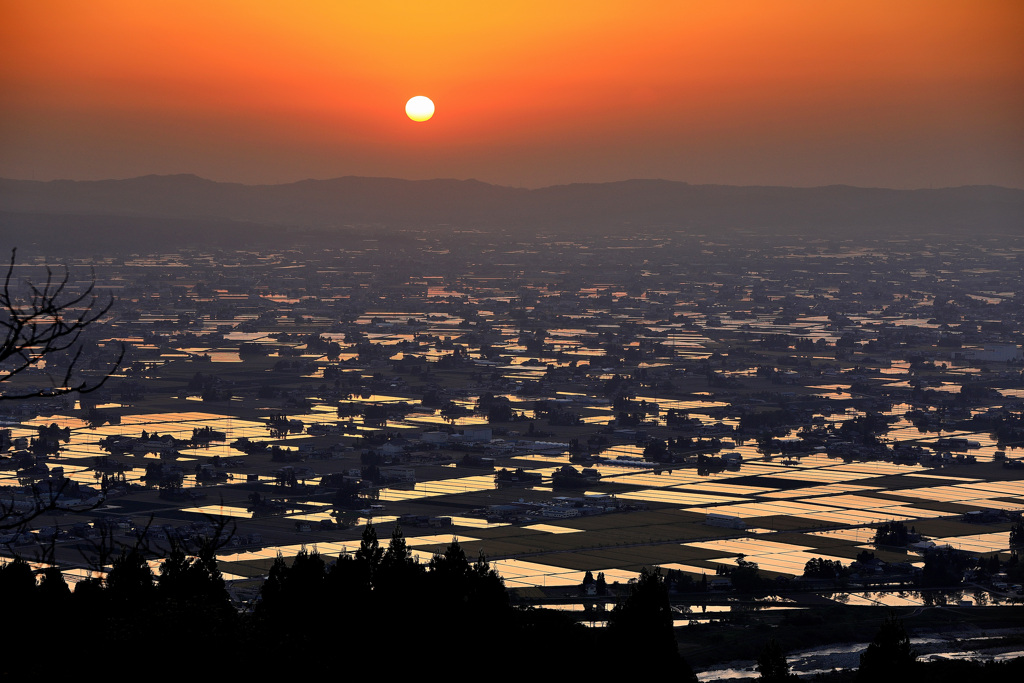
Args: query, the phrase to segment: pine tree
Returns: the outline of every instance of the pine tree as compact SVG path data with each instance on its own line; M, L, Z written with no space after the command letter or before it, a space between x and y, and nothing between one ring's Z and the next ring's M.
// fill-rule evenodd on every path
M279 550L267 578L262 585L260 591L260 601L257 606L258 612L272 618L280 615L286 600L285 585L289 568Z
M665 581L659 570L643 567L636 581L631 581L628 597L611 612L607 635L610 637L609 644L626 652L644 652L645 662L658 669L671 672L685 680L696 680L692 671L679 654L673 628L672 610Z
M362 568L365 574L367 582L372 586L383 557L383 550L380 546L374 526L368 523L363 532L359 549L355 552L355 559Z
M612 611L610 625L612 630L620 632L622 637L636 638L644 642L646 646L675 649L675 643L672 631L672 618L667 589L659 571L643 567L635 582L631 582L628 597Z
M396 524L393 531L389 545L383 556L382 561L385 566L393 567L405 565L414 561L409 551L401 529L400 525Z
M387 549L383 554L376 581L378 588L388 591L392 600L402 600L411 592L417 590L418 580L423 573L423 569L412 555L403 536L400 525L396 525Z
M1009 536L1009 548L1015 552L1021 552L1024 548L1024 519L1018 519L1011 528Z
M60 568L56 566L52 566L43 570L42 574L42 578L39 584L39 592L44 601L53 604L62 604L71 598L71 591Z
M137 602L148 600L154 591L153 573L145 559L139 551L132 549L123 551L119 557L115 559L105 581L109 595L115 600L125 602Z
M890 612L872 642L861 656L857 680L864 681L892 678L906 673L915 662L916 657L910 646L910 641L902 622L894 612Z
M463 549L455 537L442 554L435 554L432 558L429 565L432 573L438 576L453 580L461 580L470 574L470 564Z
M769 638L757 659L757 669L762 680L776 682L788 681L791 677L789 666L785 654L777 641L773 638Z
M587 570L580 586L580 591L581 595L586 595L589 587L594 586L595 584L595 579L591 571Z

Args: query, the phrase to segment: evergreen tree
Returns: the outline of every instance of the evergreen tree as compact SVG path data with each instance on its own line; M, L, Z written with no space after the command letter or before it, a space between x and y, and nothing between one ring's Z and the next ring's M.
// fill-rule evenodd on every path
M291 566L285 583L286 589L291 595L292 601L306 606L309 610L321 597L326 570L326 566L322 557L316 549L310 551L303 547L297 555Z
M47 603L54 605L62 605L71 599L71 591L60 568L56 566L51 566L42 571L42 579L39 585L39 590L41 598Z
M873 640L860 658L860 666L857 677L859 681L889 680L907 674L917 658L911 649L909 637L906 632L903 623L894 612L890 612Z
M595 579L591 571L587 570L580 586L580 591L581 595L586 595L589 587L596 585Z
M874 539L874 543L877 545L897 546L902 547L908 544L912 530L908 531L904 523L900 521L883 523L876 531Z
M379 543L374 526L368 523L363 532L359 549L355 552L355 558L365 575L367 583L372 587L378 569L381 563L384 552Z
M658 570L644 567L635 581L631 581L628 596L614 608L610 616L608 635L611 639L609 646L620 648L624 651L643 652L645 660L650 662L652 666L669 671L682 672L687 677L692 676L692 672L679 655L673 630L672 611L665 582Z
M99 594L99 612L103 617L97 621L92 637L99 641L116 642L125 654L121 662L127 667L140 666L145 643L150 636L147 632L153 625L157 594L153 574L140 549L123 549L121 554L113 560L111 568L104 581L105 586Z
M270 618L278 617L283 609L286 597L285 588L285 581L289 569L282 555L279 551L260 590L260 600L257 606L257 613Z
M764 585L764 581L759 572L759 567L755 562L746 561L742 555L736 558L737 567L728 572L732 585L737 591L744 592L757 592L763 589Z
M106 585L109 596L117 602L132 602L136 603L149 601L154 593L153 573L141 552L134 548L129 550L124 550L114 561L111 568L106 577Z
M481 548L477 560L472 566L472 571L469 577L471 603L475 610L482 615L493 617L502 616L509 606L509 597L502 578L490 565L482 549Z
M53 618L53 614L45 615L37 609L37 599L39 595L34 574L30 566L20 556L0 566L0 600L6 613L13 626L5 630L5 651L12 655L2 659L10 659L20 654L37 636L36 632L40 627L47 626L44 619ZM6 665L0 660L0 678L7 672Z
M174 544L160 568L156 589L157 602L152 613L152 624L147 635L171 650L183 651L196 642L216 642L228 648L237 642L241 617L233 606L222 576L217 566L214 545L205 542L194 556L188 556L181 544ZM218 661L213 665L226 667L228 663Z
M1024 519L1018 519L1011 528L1009 536L1009 549L1015 553L1024 551Z
M757 659L757 669L762 680L780 683L794 678L790 673L788 662L782 648L774 638L769 638Z
M210 543L204 543L195 556L187 556L183 548L178 544L173 545L170 552L161 565L157 586L162 600L191 605L230 608L230 597L227 592L225 584L216 562L215 548Z
M412 557L402 533L401 526L396 524L390 541L387 549L383 554L381 564L382 569L390 573L399 573L404 571L409 567L416 564L415 559Z
M468 559L457 538L453 538L451 542L444 552L436 554L432 557L429 565L431 572L446 581L458 580L467 576L470 572L470 565Z
M35 592L36 582L31 567L20 556L0 566L0 597L6 602L12 600L18 600L22 597L29 596Z
M636 581L631 581L629 593L625 600L615 607L612 613L611 626L616 629L636 632L640 630L648 631L650 635L656 634L663 639L666 629L671 630L672 625L671 608L669 603L667 589L659 571L643 567Z
M383 554L376 580L376 587L385 592L385 596L389 602L393 604L405 601L421 589L420 581L424 573L424 569L413 557L402 534L401 526L396 524L387 549Z

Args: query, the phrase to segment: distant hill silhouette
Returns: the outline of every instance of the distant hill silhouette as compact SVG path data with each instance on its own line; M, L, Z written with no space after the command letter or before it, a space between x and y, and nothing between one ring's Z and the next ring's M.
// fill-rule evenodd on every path
M102 227L119 233L119 225L179 232L182 240L231 241L234 234L271 236L281 228L316 231L378 226L393 227L540 230L601 232L614 231L680 231L700 233L728 230L825 233L854 231L934 234L967 231L977 233L1018 233L1024 226L1024 190L982 186L920 190L899 190L837 186L810 188L704 185L658 180L635 180L595 184L572 184L531 190L498 186L476 181L442 180L413 181L384 178L348 177L273 185L249 185L215 182L191 175L148 176L124 180L84 181L54 181L0 180L0 237L10 230L83 231L95 238Z

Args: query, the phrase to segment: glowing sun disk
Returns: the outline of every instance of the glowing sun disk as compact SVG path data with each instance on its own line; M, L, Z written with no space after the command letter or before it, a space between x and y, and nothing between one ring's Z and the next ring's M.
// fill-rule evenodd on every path
M435 110L434 103L428 98L424 96L415 96L408 100L405 107L406 114L414 121L421 122L429 120L433 115Z

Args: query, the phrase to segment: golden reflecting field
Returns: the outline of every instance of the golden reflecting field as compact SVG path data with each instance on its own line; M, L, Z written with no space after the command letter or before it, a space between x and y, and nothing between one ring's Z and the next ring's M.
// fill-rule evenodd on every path
M861 549L871 549L876 525L899 520L910 526L935 519L933 543L983 555L1007 551L1009 531L962 524L959 516L970 510L1024 511L1024 479L989 479L960 470L879 461L847 462L818 451L766 456L749 442L721 448L742 455L740 464L708 471L682 465L666 468L642 461L643 447L630 441L595 448L600 460L583 465L571 459L566 436L545 437L528 449L516 444L526 427L519 423L478 453L541 476L541 481L514 487L498 487L493 471L453 466L460 456L435 461L445 470L425 470L412 464L416 481L380 485L373 493L372 508L338 514L318 485L328 473L359 471L359 453L351 448L341 452L344 464L307 458L292 463L296 482L309 486L292 492L281 485L281 462L254 468L250 457L230 445L240 439L269 440L268 422L198 410L122 416L121 423L92 427L80 419L56 416L34 418L11 428L11 438L34 438L37 428L55 423L72 431L49 468L61 467L65 480L91 488L111 472L97 470L99 459L119 459L98 444L105 436L140 438L143 432L189 440L198 427L223 432L224 438L204 446L180 447L173 459L156 452L126 454L135 459L116 472L127 482L143 484L147 466L165 461L182 468L182 488L194 496L186 502L166 502L151 492L136 518L151 510L174 512L172 527L185 519L230 519L257 531L262 540L239 538L242 547L226 546L219 555L228 578L260 576L279 553L286 558L314 548L329 560L357 551L363 526L372 520L385 547L394 521L409 510L421 517L421 527L404 527L407 544L418 561L427 562L457 537L472 561L479 550L493 554L492 565L513 589L579 585L586 568L604 572L609 583L633 580L641 566L654 565L713 578L716 565L735 566L738 556L772 574L798 576L810 558L821 557L848 565ZM483 415L448 420L423 411L379 425L353 418L354 432L316 437L318 443L350 443L384 429L405 438L423 428L458 430L489 424ZM715 411L730 405L714 400L670 400L650 394L634 398L660 405L650 424L663 425L666 410L686 411L702 426L733 425L738 419ZM559 392L562 401L580 401L584 424L603 426L615 417L605 398L574 392ZM561 466L594 468L600 476L579 489L554 489L552 474ZM348 425L351 419L337 417L336 405L316 402L298 418L306 424ZM246 501L250 491L269 484L277 486L269 496L285 501L271 514L254 514ZM341 403L392 405L416 400L397 389L344 399ZM849 594L835 597L851 604L918 605L914 597ZM310 435L296 432L272 440L291 458L310 446ZM511 375L536 379L545 369L521 365L529 357L516 350ZM510 518L485 519L488 505L514 505L525 511ZM215 485L196 478L200 468L217 464L225 478ZM18 487L25 477L12 470L0 471L0 486ZM705 524L709 513L735 520L738 529ZM514 409L531 412L533 400L509 393ZM478 396L467 390L453 404L474 409ZM840 396L848 385L827 383L814 388ZM975 434L964 435L983 443L981 452L994 453L994 445ZM412 337L380 335L381 343L396 344ZM117 511L122 502L112 497L104 511ZM300 526L310 541L294 544ZM904 429L908 438L917 438L917 429L904 425ZM433 465L434 451L425 452L423 464ZM855 414L835 415L836 425ZM631 511L606 512L627 505ZM551 511L556 498L564 507Z

